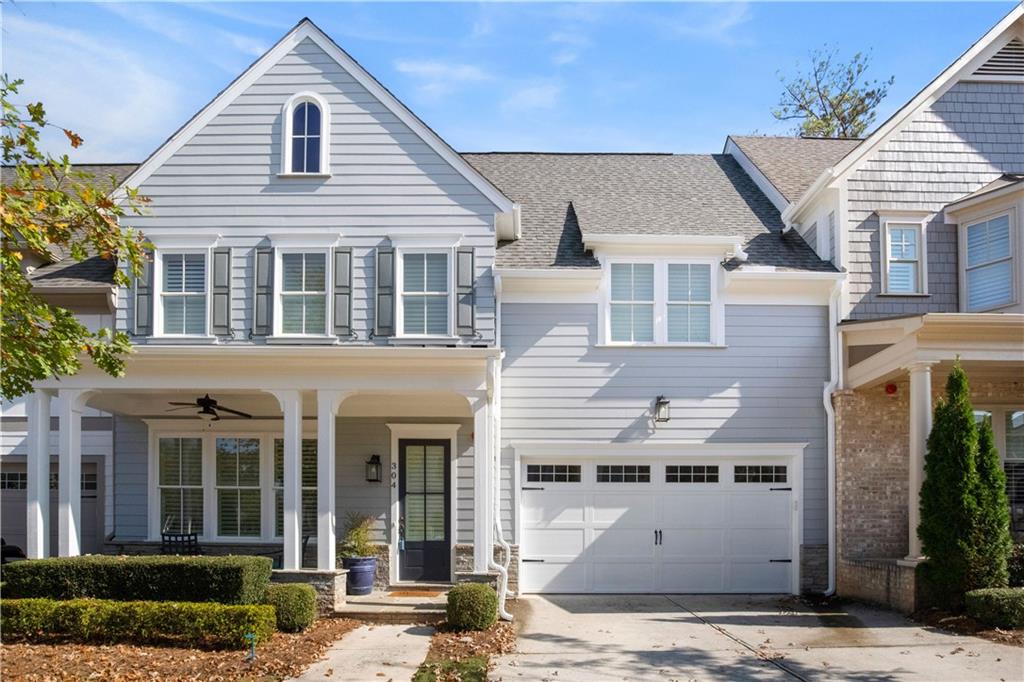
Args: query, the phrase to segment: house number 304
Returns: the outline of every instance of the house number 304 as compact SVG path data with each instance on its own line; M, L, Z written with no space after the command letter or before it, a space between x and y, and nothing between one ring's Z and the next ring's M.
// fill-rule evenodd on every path
M391 470L390 475L391 483L391 487L393 488L397 487L398 475L398 467L397 463L392 462L390 466Z

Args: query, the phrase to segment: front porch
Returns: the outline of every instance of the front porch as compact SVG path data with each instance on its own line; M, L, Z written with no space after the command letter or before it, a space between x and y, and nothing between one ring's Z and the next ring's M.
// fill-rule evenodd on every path
M28 556L75 556L81 552L81 504L79 488L66 483L78 479L81 465L81 412L87 405L114 414L113 527L107 529L104 551L115 553L158 553L163 533L196 533L202 554L277 554L284 572L334 572L340 565L338 551L349 515L360 514L371 518L371 540L379 552L377 586L396 585L411 579L403 567L424 564L417 552L432 542L426 568L444 582L488 574L492 540L494 487L495 391L499 352L493 349L138 347L123 380L91 372L39 386L28 405ZM48 519L42 462L49 462L41 425L50 423L49 398L59 393L59 502L56 520ZM189 402L208 394L224 406L252 417L220 412L217 419L198 419L199 408L170 411L170 402ZM48 525L58 523L58 547L49 547ZM373 476L368 463L380 462L380 476Z
M881 603L908 613L920 606L915 571L923 556L916 530L919 522L919 491L923 480L927 438L931 430L934 404L945 392L945 379L957 358L969 376L972 402L979 417L990 416L1007 473L1013 531L1024 535L1024 397L1024 316L1008 314L930 314L896 319L845 323L841 326L844 352L844 388L833 394L836 423L836 489L837 589L839 594Z

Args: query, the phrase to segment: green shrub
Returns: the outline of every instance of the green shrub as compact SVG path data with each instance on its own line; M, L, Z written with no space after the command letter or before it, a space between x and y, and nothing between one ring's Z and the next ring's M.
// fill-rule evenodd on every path
M300 632L310 626L317 617L316 590L308 584L277 584L273 583L268 586L266 593L265 603L272 605L275 609L277 629L286 632Z
M5 568L6 596L20 598L76 599L81 598L156 601L213 602L229 604L259 604L263 599L270 578L272 561L268 558L251 556L197 557L167 556L85 556L24 561L10 564Z
M933 427L927 441L927 451L924 464L925 475L920 494L920 522L917 529L924 553L930 559L920 567L930 593L940 595L955 608L962 606L964 593L971 588L971 571L976 562L975 535L977 531L978 507L976 493L980 484L975 462L978 446L978 435L969 394L968 377L957 362L947 380L945 397L939 401L934 410Z
M965 599L967 613L980 621L996 627L1007 628L1019 628L1024 627L1024 588L989 588L971 591L966 594Z
M466 583L457 585L450 590L447 597L447 624L455 630L485 630L491 627L497 620L498 599L494 589L484 583Z
M971 589L1006 587L1008 583L1008 562L1013 546L1010 530L1010 507L1006 492L1006 479L999 453L994 444L994 436L990 417L986 417L978 426L978 449L975 461L978 478L978 485L975 496L977 501L978 513L972 538L973 550L968 582Z
M190 647L241 648L248 646L247 634L254 634L257 644L267 640L275 630L274 608L268 605L227 605L207 603L98 600L94 599L55 600L49 599L4 599L0 604L0 627L5 641L70 641L88 643L170 644Z
M1013 546L1008 562L1009 587L1024 587L1024 544L1017 544Z
M346 531L344 539L341 545L341 553L343 557L354 558L372 557L377 556L377 548L371 541L371 536L373 524L373 518L365 514L350 512L346 520Z

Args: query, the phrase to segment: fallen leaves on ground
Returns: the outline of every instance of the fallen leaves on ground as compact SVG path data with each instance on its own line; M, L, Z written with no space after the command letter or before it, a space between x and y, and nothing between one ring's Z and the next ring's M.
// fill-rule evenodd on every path
M487 657L509 653L514 649L516 638L515 628L511 622L500 621L486 631L470 631L462 632L446 630L441 626L433 636L426 661L441 660L463 660L467 658L480 656Z
M257 661L250 663L245 661L246 651L211 651L171 647L119 645L47 644L3 644L0 648L0 676L3 680L52 681L89 679L122 682L161 680L225 682L236 680L278 680L301 674L307 667L320 658L329 646L359 625L356 621L338 618L325 618L317 621L305 632L295 634L277 633L257 650Z
M912 617L919 623L957 634L975 636L996 642L1024 648L1024 629L1006 630L989 626L965 614L955 614L936 608L932 608L915 613ZM951 654L959 653L952 650Z

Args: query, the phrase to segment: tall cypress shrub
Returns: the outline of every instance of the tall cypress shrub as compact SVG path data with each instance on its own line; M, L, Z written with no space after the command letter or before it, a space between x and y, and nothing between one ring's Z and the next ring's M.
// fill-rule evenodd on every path
M978 427L978 450L976 460L978 483L976 494L978 510L977 525L974 537L975 563L971 571L970 579L971 589L998 587L1005 587L1008 583L1008 559L1013 547L1009 527L1010 519L1005 474L1001 465L998 451L995 447L991 418L986 418Z
M955 607L962 604L963 595L970 587L970 572L976 562L975 543L978 515L977 493L979 481L975 465L978 437L971 404L967 376L957 362L947 380L945 398L940 400L934 411L933 426L927 442L924 479L920 497L920 521L917 532L928 560L920 569L933 597Z

